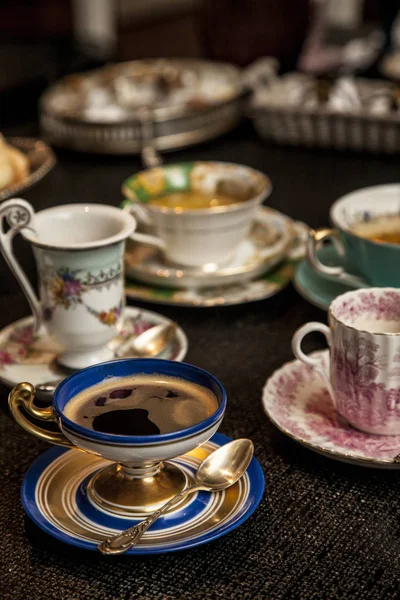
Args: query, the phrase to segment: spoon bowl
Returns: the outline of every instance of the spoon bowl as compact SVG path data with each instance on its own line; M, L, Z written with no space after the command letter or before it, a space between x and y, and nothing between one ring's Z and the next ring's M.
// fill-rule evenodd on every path
M196 478L197 483L210 491L222 491L237 482L247 469L253 456L254 448L253 443L248 439L243 438L231 442L221 447L204 460L197 471Z
M129 352L129 357L146 358L150 358L158 356L171 342L175 334L177 325L174 323L160 324L155 326L145 331L135 338L130 338L116 349L116 356L120 358Z
M102 542L97 548L104 554L122 554L137 543L153 523L163 514L189 494L199 491L217 492L226 489L235 483L243 476L251 461L255 449L251 440L243 438L231 442L217 449L203 461L197 471L195 478L196 483L175 496L160 508L140 523Z

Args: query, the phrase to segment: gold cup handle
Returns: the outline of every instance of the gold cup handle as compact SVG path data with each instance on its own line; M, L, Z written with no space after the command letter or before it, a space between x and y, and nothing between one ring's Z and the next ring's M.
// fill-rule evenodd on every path
M20 408L21 407L31 416L44 421L57 423L56 417L52 407L38 407L34 405L35 391L34 386L27 382L23 382L14 387L9 395L8 402L11 413L18 424L24 429L42 440L58 445L71 447L74 446L61 431L49 431L33 423L25 417Z
M326 265L320 261L317 255L317 251L319 247L324 240L331 239L335 245L339 255L344 256L344 248L337 230L328 228L323 228L315 231L310 229L307 244L307 257L313 268L327 278L334 279L358 288L363 287L368 287L368 283L360 277L346 272L342 266L332 266Z

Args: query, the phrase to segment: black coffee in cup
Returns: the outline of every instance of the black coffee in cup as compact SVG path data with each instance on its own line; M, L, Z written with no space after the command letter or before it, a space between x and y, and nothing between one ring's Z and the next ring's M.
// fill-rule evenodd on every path
M67 418L83 427L104 433L118 435L151 435L164 434L188 428L197 424L211 416L218 409L218 400L214 393L207 388L183 379L154 374L150 375L143 374L119 379L112 378L85 390L72 398L64 408L64 413Z

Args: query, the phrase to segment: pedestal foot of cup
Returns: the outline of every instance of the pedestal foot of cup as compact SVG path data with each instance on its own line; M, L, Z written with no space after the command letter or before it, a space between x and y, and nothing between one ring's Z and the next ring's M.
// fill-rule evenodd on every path
M114 464L98 472L91 480L88 485L87 492L89 500L98 508L111 513L127 517L141 517L154 512L173 497L182 491L189 483L186 474L178 467L170 463L166 462L156 464L146 468L135 468ZM184 499L183 503L190 501L190 496L188 500Z
M115 357L113 351L109 348L105 347L94 351L78 352L64 352L57 357L57 362L62 366L72 369L81 369L103 362L111 360Z

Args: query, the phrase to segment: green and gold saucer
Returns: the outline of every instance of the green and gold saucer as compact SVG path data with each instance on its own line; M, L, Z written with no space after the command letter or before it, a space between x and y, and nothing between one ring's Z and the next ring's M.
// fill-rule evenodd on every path
M204 307L238 305L269 298L280 292L291 282L297 261L292 259L287 259L272 271L253 280L226 286L209 287L197 289L183 289L144 284L133 280L127 279L125 288L126 296L131 299L160 304L185 306Z

